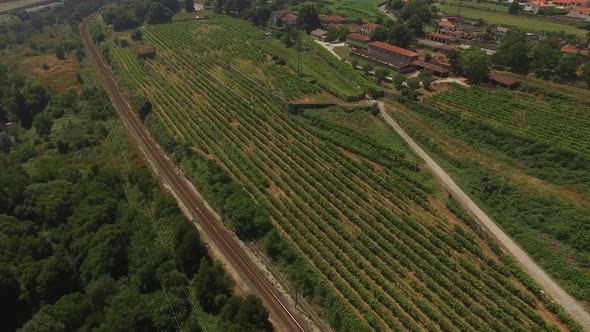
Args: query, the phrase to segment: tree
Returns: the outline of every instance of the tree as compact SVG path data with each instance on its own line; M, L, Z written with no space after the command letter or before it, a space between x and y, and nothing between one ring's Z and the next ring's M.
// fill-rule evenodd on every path
M32 124L36 131L38 136L41 137L47 137L51 132L52 127L53 125L53 121L51 117L47 114L44 112L38 114L34 117L33 122Z
M389 71L383 68L379 68L375 71L375 75L379 83L385 80L389 74Z
M389 29L388 36L388 42L394 45L401 47L407 47L411 43L413 36L412 32L404 24L400 23L396 23Z
M579 54L564 54L560 59L556 68L555 71L560 78L567 80L574 80L577 76L577 70L581 63L581 58Z
M79 268L85 282L88 283L104 275L109 275L114 278L118 278L126 274L128 262L128 254L130 243L129 234L121 224L107 224L100 227L98 231L93 236L87 254Z
M422 70L419 75L419 77L422 82L424 88L429 88L431 85L434 79L431 71L427 69L426 70Z
M424 35L423 26L424 25L420 17L416 15L414 15L406 22L406 26L411 30L414 35L415 36L420 37Z
M86 294L88 298L89 302L93 309L102 309L108 299L117 292L117 285L115 281L109 276L102 276L97 279L89 284L86 288Z
M494 56L495 62L502 65L511 67L512 71L521 73L525 73L528 69L531 60L529 56L530 50L530 45L525 31L513 28L509 30L500 43L498 51Z
M547 40L542 41L534 48L532 56L532 66L537 76L542 76L546 71L551 70L557 67L561 54L557 46Z
M590 62L586 62L582 67L582 73L584 81L590 89Z
M404 3L400 0L394 0L390 2L389 8L393 10L393 11L397 11L403 8L404 7Z
M90 305L85 295L78 293L73 293L61 297L54 305L44 305L24 327L23 331L42 331L53 330L54 327L63 326L61 331L75 331L83 325L86 317L90 312Z
M426 62L430 62L432 59L432 55L430 53L426 53L424 56L424 61Z
M359 65L359 60L355 58L354 57L351 61L351 65L354 69L358 69L357 68Z
M250 19L250 20L254 26L266 26L266 23L267 24L271 14L271 10L268 7L264 6L260 6L262 7L257 7L252 13Z
M206 312L214 314L217 314L226 303L231 293L231 283L227 276L219 264L215 263L211 265L208 260L203 258L200 263L198 271L193 280L193 291L195 296Z
M486 52L480 49L472 48L465 51L462 55L460 59L460 64L464 75L468 78L470 82L475 83L482 81L486 76L489 72L490 68L490 61L489 57Z
M201 259L207 256L207 251L199 238L194 226L189 224L188 222L183 219L177 223L174 245L174 258L182 271L190 278L197 272Z
M148 12L146 18L146 22L149 24L159 24L172 22L171 21L173 13L170 9L164 6L159 2L154 2L148 7Z
M404 20L409 20L413 16L418 16L423 23L428 23L432 20L433 14L432 15L430 0L414 0L406 4L399 12L399 17Z
M420 88L420 81L416 78L411 78L407 80L407 82L408 88L412 90L416 90Z
M394 85L395 86L397 90L401 90L405 81L405 77L404 76L400 74L396 74L393 79Z
M371 34L370 37L372 41L379 41L383 42L387 40L388 36L388 31L386 27L382 26L379 26L375 28Z
M387 42L394 45L401 47L408 47L412 41L413 36L411 30L402 23L394 23L389 30L387 37Z
M321 26L321 22L317 8L314 4L305 4L302 5L297 17L297 26L308 33L320 27Z
M63 46L60 44L59 44L55 46L55 52L56 58L60 60L64 60L65 58L65 52Z
M134 110L142 121L145 121L145 118L151 113L152 109L152 105L151 103L145 96L141 95L135 95L132 101Z
M264 330L266 324L268 319L269 313L267 309L263 305L261 299L257 297L252 295L248 295L243 301L235 317L234 322L240 326L240 330L247 331L259 331Z
M517 1L513 1L510 5L508 9L509 14L513 15L517 15L520 11L521 10L520 3Z
M193 12L195 11L194 4L194 0L185 0L185 11L188 12Z

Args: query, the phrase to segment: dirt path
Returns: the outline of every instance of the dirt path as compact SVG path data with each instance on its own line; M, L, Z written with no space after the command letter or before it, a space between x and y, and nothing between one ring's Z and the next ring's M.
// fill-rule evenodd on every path
M280 284L276 283L252 257L247 254L244 247L231 231L224 226L219 217L203 199L189 181L176 167L150 135L145 127L135 115L129 103L121 93L117 83L90 40L87 30L87 20L80 25L81 38L84 44L88 58L99 75L100 81L107 92L112 102L131 138L137 145L163 186L167 188L175 197L185 212L192 216L193 222L205 239L207 243L211 245L231 272L236 272L239 280L244 282L246 288L260 296L270 313L270 319L278 331L302 331L311 330L313 325L303 313L293 309L292 300L286 296Z
M489 233L497 240L506 252L510 254L553 300L563 307L568 314L582 326L584 330L590 331L590 315L579 302L567 293L540 267L529 257L527 253L523 250L478 207L443 169L420 147L387 112L383 102L377 102L380 110L380 114L384 119L407 143L418 156L422 158L444 186L472 217Z

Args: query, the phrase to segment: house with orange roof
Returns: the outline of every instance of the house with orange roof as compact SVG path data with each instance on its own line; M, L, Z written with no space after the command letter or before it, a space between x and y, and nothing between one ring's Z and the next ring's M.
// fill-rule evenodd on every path
M331 23L342 24L347 24L348 22L349 21L345 18L341 16L337 15L329 15L321 18L321 21L322 25L327 26Z
M579 7L575 8L569 10L571 11L567 14L567 16L572 17L585 19L586 21L590 21L590 7Z
M586 50L582 50L577 47L577 46L570 44L565 44L565 45L561 47L560 52L563 53L577 54L588 55L590 51Z
M551 2L553 3L552 4L557 7L564 8L572 9L580 7L589 7L590 5L590 0L555 0Z
M403 73L413 71L416 67L413 63L413 61L418 60L419 54L411 50L403 48L387 43L377 41L368 43L368 49L360 48L352 48L352 54L373 62L392 67L397 71Z
M347 43L353 42L355 43L366 44L370 41L370 37L367 36L363 34L357 33L351 33L347 35Z

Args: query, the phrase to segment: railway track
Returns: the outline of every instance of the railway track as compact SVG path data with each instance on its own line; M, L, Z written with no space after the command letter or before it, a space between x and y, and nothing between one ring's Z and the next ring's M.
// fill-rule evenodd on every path
M305 331L310 330L306 322L301 319L300 314L290 308L290 303L252 259L243 250L238 241L213 213L209 211L206 205L194 191L189 181L177 172L175 166L151 136L145 127L135 115L130 105L121 92L115 79L92 43L87 30L87 19L80 26L81 38L84 44L88 58L99 75L100 81L107 92L117 112L124 124L129 134L137 144L159 179L176 197L185 208L190 212L194 220L202 229L228 263L236 270L263 301L270 314L270 319L277 329L291 331Z

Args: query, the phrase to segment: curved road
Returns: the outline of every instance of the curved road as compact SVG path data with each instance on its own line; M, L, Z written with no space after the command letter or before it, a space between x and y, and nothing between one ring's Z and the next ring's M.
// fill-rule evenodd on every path
M118 86L107 67L91 42L87 30L87 19L80 26L80 34L86 50L88 59L99 74L100 80L131 137L133 138L156 173L161 182L167 186L193 216L195 221L199 225L229 263L262 299L266 307L270 312L270 320L276 323L278 329L292 331L304 331L309 329L303 322L299 315L290 309L288 301L268 279L264 273L244 251L235 238L209 210L201 199L195 194L194 189L188 180L176 172L176 168L150 135L147 130L135 115L127 101L122 95Z
M524 269L541 287L553 300L563 307L568 314L582 326L585 331L590 331L590 315L581 304L566 292L540 267L529 257L527 253L523 250L479 208L443 169L418 145L386 111L385 106L383 102L377 102L380 110L380 114L391 127L401 136L417 155L423 159L427 165L438 178L443 185L473 218L498 241L501 245Z

